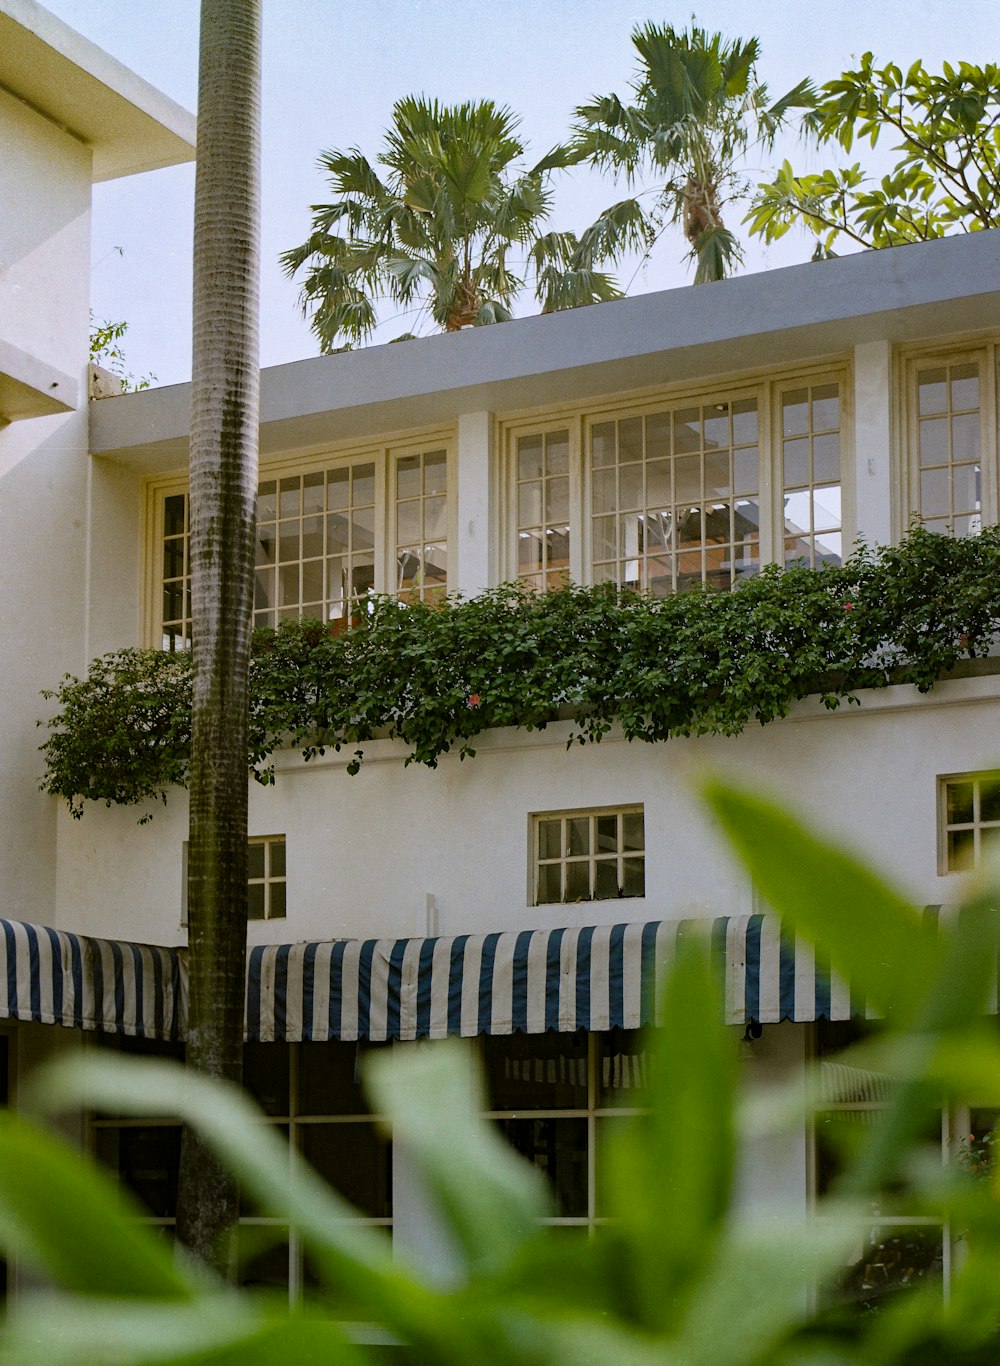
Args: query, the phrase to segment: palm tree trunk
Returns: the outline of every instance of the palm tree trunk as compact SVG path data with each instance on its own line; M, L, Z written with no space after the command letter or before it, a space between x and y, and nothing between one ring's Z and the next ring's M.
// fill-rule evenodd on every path
M241 1079L247 907L247 729L249 648L252 620L253 548L258 445L259 317L260 0L202 0L194 244L194 339L190 453L193 656L194 663L188 880L190 983L187 1059L190 1065L215 1077ZM238 1216L238 1196L233 1182L190 1130L183 1138L177 1220L178 1236L200 1259L221 1266L221 1234Z

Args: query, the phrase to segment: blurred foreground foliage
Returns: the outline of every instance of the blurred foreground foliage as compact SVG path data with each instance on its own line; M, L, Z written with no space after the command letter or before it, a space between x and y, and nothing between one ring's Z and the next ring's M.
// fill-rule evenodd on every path
M367 742L384 737L399 739L408 751L407 761L434 766L450 749L471 758L476 737L492 727L543 728L562 715L573 718L570 743L598 741L617 725L628 739L655 742L695 733L737 734L753 721L765 724L786 714L794 701L815 693L832 709L862 690L906 681L925 691L963 660L988 653L1000 633L1000 527L960 540L915 528L899 546L858 550L843 567L768 569L729 592L698 591L657 598L606 585L589 588L570 586L542 595L508 584L471 600L411 604L389 596L364 599L353 627L338 635L316 620L256 632L251 670L250 765L263 783L274 777L269 758L280 748L299 747L308 759L329 749L350 751L349 773L358 771ZM170 786L186 784L190 733L190 655L156 650L124 650L95 659L83 680L68 676L48 697L57 703L45 744L43 789L65 799L77 817L87 800L126 805L164 799Z
M0 1359L18 1366L157 1366L397 1361L402 1366L694 1366L994 1363L1000 1352L1000 1181L926 1159L920 1143L929 1102L1000 1106L1000 1041L986 1014L997 962L996 921L988 900L974 901L932 933L919 913L873 874L758 797L713 785L707 795L714 815L783 923L811 939L885 1022L877 1040L848 1055L849 1063L896 1077L882 1113L859 1127L838 1188L810 1218L741 1211L734 1200L735 1168L742 1149L800 1133L810 1109L820 1105L819 1083L739 1098L735 1033L724 1026L720 986L699 936L682 937L666 982L646 1116L620 1119L603 1176L610 1222L588 1240L538 1223L550 1209L542 1180L479 1115L484 1103L469 1053L457 1043L403 1046L377 1058L366 1078L373 1098L419 1174L449 1254L447 1271L410 1259L380 1231L344 1221L350 1210L303 1165L289 1169L287 1149L241 1094L208 1083L172 1064L77 1055L38 1077L22 1101L37 1114L86 1106L118 1114L178 1116L196 1127L232 1168L258 1210L296 1225L316 1273L317 1287L299 1306L262 1291L229 1289L134 1222L135 1212L109 1181L23 1113L0 1123L0 1245L52 1286L20 1295L0 1335ZM873 1200L882 1200L901 1171L907 1176L907 1213L931 1218L963 1236L947 1300L928 1278L865 1316L807 1312L814 1286L835 1283L864 1246ZM371 1347L356 1324L375 1325L399 1345Z

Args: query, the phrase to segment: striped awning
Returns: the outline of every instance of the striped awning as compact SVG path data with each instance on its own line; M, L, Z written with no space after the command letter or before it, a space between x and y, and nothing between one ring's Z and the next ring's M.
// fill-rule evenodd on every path
M246 1036L252 1041L383 1040L639 1027L654 1022L659 989L681 935L705 937L725 978L727 1023L847 1019L862 1008L817 960L811 946L783 936L775 918L754 915L426 938L343 940L252 947L248 953ZM93 938L30 924L0 919L0 1017L158 1039L182 1039L186 1027L187 967L185 950Z
M21 922L0 919L0 1017L163 1040L180 1038L186 1018L187 976L183 950L95 938Z

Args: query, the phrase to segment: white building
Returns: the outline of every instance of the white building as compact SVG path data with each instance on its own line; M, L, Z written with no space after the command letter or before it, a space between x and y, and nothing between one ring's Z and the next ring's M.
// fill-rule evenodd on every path
M1000 767L991 748L1000 678L989 671L940 683L929 695L893 686L833 713L807 698L786 719L736 736L566 748L569 721L538 732L490 731L472 762L407 767L395 741L374 741L356 778L345 772L350 755L278 755L276 785L250 789L258 913L251 925L248 1084L301 1150L372 1218L412 1243L423 1236L419 1194L364 1112L353 1069L363 1042L460 1032L481 1036L495 1110L514 1143L553 1176L563 1222L591 1227L601 1218L594 1157L602 1132L632 1097L644 971L687 919L712 921L728 956L728 1008L733 1025L765 1021L763 1037L745 1050L751 1085L800 1067L852 1005L815 976L807 950L790 963L693 794L699 774L720 771L783 793L830 834L885 866L921 905L955 901L958 879L949 850L946 781ZM968 533L1000 519L997 452L998 234L988 232L272 368L262 375L258 620L343 616L351 592L442 588L468 596L509 579L619 581L668 592L697 578L720 588L791 551L833 561L860 535L871 543L897 541L916 512L937 529ZM4 550L4 873L10 1075L98 1030L168 1038L184 1006L177 958L128 945L183 946L185 795L179 790L145 827L132 809L90 808L79 822L38 789L39 691L108 649L183 643L188 631L185 591L188 385L85 403L90 178L139 172L191 156L192 120L27 0L0 0L0 105L18 215L0 218L0 529ZM87 1138L137 1185L158 1220L171 1221L171 1126L90 1124ZM825 1169L811 1132L753 1156L747 1199L804 1212ZM259 1274L302 1284L294 1237ZM986 831L991 815L976 797L974 824ZM929 1260L949 1252L931 1227Z

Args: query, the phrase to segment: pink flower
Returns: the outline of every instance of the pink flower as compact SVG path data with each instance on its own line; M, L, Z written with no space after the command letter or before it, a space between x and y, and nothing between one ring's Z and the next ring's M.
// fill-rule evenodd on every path
M853 610L855 605L851 602L844 603L844 610Z
M479 706L481 702L481 696L477 693L473 693L468 696L467 705L470 708L475 708Z

